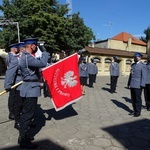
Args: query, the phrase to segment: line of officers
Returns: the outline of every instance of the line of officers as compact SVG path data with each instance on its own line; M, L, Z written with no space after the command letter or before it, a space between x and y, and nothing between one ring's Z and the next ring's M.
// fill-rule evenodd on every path
M79 58L79 70L80 82L83 96L84 94L85 96L85 86L87 86L87 85L91 88L94 88L93 84L96 82L96 76L98 73L98 68L96 64L97 62L93 59L95 58L91 58L91 62L89 63L86 62L86 57L82 56ZM87 81L89 78L89 84L87 84Z
M130 90L131 97L133 110L129 115L133 115L134 117L138 117L141 115L142 101L141 94L142 96L142 90L144 89L145 107L149 112L150 110L150 53L147 57L147 62L146 64L141 61L142 57L142 54L138 52L135 52L133 58L134 56L134 62L131 66L131 69L128 81L127 86ZM111 84L111 93L116 93L115 89L116 91L117 80L119 76L119 66L117 61L118 61L117 57L115 56L114 58L113 56L114 62L112 62L110 66Z
M33 122L37 104L38 97L41 95L40 85L41 77L40 68L46 67L50 56L46 51L40 51L40 57L35 55L38 50L38 38L29 38L27 39L26 39L22 42L10 45L10 51L6 59L7 67L5 78L4 87L6 91L9 91L8 105L9 113L9 119L13 119L15 120L14 129L15 127L18 131L19 129L18 143L20 146L20 148L34 149L38 146L30 141L34 140L34 138L29 133L29 132L31 128L36 126L37 125ZM21 81L23 81L22 84L13 89L11 89L12 86Z
M150 54L148 54L147 58L147 62L146 64L141 61L142 57L142 54L137 52L136 51L133 57L134 57L134 62L131 66L131 69L128 81L127 86L130 90L131 97L133 110L129 115L133 115L134 117L138 117L141 115L142 101L141 94L142 96L142 91L144 88L145 107L149 112L150 110ZM113 56L114 62L111 63L110 68L110 77L111 75L110 82L110 92L112 93L116 93L116 88L117 82L119 75L119 68L117 56ZM80 75L80 79L83 87L82 87L84 94L85 92L85 88L84 86L86 85L88 76L88 66L85 61L85 59L83 56L82 61L82 62L79 67ZM90 77L89 75L89 79L90 81ZM94 70L93 68L92 70Z

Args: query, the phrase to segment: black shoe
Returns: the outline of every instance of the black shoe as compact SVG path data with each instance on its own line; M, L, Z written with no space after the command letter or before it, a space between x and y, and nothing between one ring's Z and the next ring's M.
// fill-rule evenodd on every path
M142 105L143 106L140 108L145 109L148 107Z
M15 122L14 129L15 127L18 131L20 129L20 125L19 122Z
M25 149L25 148L28 149L35 149L39 146L38 145L33 143L30 141L26 142L20 142L20 148Z
M29 135L29 140L32 141L34 140L34 137L30 136ZM21 140L21 136L19 136L18 140L18 144L20 144Z
M147 108L147 111L150 111L150 108Z
M112 90L110 90L110 93L113 94L115 92Z
M135 112L132 112L127 115L135 115Z
M135 112L134 117L139 117L140 115L140 113L136 113Z
M30 128L34 128L38 126L33 122L30 123Z
M10 120L14 120L14 116L13 113L10 113L8 117Z

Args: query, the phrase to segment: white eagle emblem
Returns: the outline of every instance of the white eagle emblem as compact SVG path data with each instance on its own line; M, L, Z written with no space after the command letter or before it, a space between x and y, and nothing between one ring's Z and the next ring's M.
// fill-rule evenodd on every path
M65 87L63 88L67 88L68 85L68 87L72 87L76 86L78 81L74 79L78 78L76 77L78 76L74 76L74 72L73 71L69 71L65 73L63 78L62 76L61 79L61 84Z

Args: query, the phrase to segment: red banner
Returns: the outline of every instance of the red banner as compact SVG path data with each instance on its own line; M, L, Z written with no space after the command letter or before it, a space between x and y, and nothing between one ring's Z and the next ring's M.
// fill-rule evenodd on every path
M62 110L62 109L78 100L82 97L82 93L79 76L78 61L78 57L77 53L74 54L56 63L47 67L42 70L42 74L44 79L47 84L51 94L54 107L56 111Z

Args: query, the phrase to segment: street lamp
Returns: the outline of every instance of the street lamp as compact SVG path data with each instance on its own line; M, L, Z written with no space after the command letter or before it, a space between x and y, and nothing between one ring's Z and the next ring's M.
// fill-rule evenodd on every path
M13 23L11 24L16 24L17 28L18 38L18 44L20 41L20 34L19 27L19 23L17 22L10 22L10 24Z
M15 22L4 19L0 20L0 26L9 25L16 25L17 29L18 39L18 44L20 41L20 37L19 24L18 22Z

